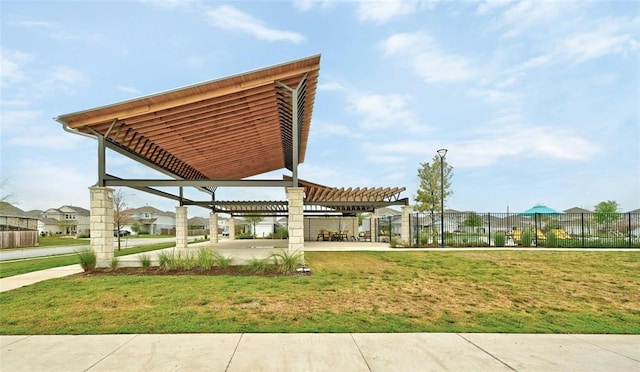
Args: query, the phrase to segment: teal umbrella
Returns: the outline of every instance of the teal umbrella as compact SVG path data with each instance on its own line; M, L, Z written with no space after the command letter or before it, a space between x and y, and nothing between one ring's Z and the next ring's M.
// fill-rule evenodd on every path
M520 215L525 216L532 216L536 214L547 215L556 215L561 213L553 209L543 205L537 205L521 213L520 214Z

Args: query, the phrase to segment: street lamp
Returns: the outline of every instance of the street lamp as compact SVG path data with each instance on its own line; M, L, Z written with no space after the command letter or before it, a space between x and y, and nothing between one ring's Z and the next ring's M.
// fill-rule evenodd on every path
M441 178L440 177L441 189L441 246L444 247L444 168L443 164L448 149L438 149L437 153L440 158Z

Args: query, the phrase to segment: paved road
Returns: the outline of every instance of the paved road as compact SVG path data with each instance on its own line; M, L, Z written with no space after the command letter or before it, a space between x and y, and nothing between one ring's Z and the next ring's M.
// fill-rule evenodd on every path
M0 250L0 261L16 260L21 259L42 257L58 255L73 254L79 251L90 248L88 239L86 245L59 246L45 247L33 247L17 249ZM176 241L174 237L170 237L166 238L127 238L121 240L121 248L126 248L130 247ZM117 239L114 243L114 247L117 247ZM189 237L190 240L199 237Z

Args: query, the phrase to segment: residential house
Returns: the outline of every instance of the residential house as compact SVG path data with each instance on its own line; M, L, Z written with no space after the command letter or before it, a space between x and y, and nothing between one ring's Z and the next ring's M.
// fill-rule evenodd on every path
M34 246L38 244L37 223L37 219L29 215L20 209L6 202L0 202L0 248L13 248Z
M199 217L193 217L188 220L188 224L189 230L205 230L208 235L209 233L209 218ZM217 217L217 228L218 234L222 234L226 231L228 234L228 218L223 217L219 215Z
M140 232L155 235L166 234L175 229L175 212L162 211L153 207L147 206L131 209L122 212L127 215L127 222L124 226L123 229L134 232L133 226L137 224Z
M40 233L53 234L62 234L67 235L84 234L88 235L90 231L90 211L84 208L68 205L57 208L51 208L41 212L38 225L38 230Z

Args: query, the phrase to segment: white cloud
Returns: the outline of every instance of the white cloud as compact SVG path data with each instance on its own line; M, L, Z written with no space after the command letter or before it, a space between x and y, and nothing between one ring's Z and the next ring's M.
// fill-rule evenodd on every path
M141 3L168 9L186 9L190 8L195 5L199 5L201 1L197 0L137 0Z
M531 0L522 0L524 1L515 2L503 12L500 22L502 26L509 28L502 37L510 38L518 36L528 30L543 27L543 25L556 19L563 14L570 14L578 4L574 2L544 1Z
M26 80L27 77L23 69L24 65L32 60L31 55L20 51L15 51L3 48L0 48L0 87L4 87L14 83Z
M85 81L85 77L80 71L67 66L58 66L52 68L52 71L48 73L46 77L40 84L41 89L50 92L71 92L75 86L84 82Z
M522 94L518 92L511 92L499 89L490 88L486 89L477 89L473 88L466 91L469 95L480 98L487 102L492 103L500 103L511 102L516 101L522 98Z
M274 41L289 41L295 43L299 43L304 41L305 37L301 34L294 32L275 29L265 26L262 21L231 6L224 5L219 7L207 10L206 13L209 21L213 26L229 30L234 30L247 33L261 40Z
M567 38L560 43L557 52L577 60L577 62L582 62L607 55L617 54L626 56L640 49L640 43L637 36L638 32L636 26L631 22L619 19L600 24L594 31L575 34ZM635 30L636 35L634 36L631 30Z
M485 0L479 4L476 10L476 13L481 15L489 13L497 9L502 8L512 3L512 0Z
M323 83L319 83L317 87L318 91L340 91L345 89L345 88L341 83L334 81L330 81L332 82Z
M319 8L324 10L333 8L336 1L334 0L294 0L293 3L294 8L302 12L306 12L310 11L315 8Z
M368 22L368 21L381 24L389 21L393 18L413 14L425 8L434 6L438 1L399 0L385 0L383 1L360 1L356 10L356 15L360 21Z
M117 85L116 88L119 91L130 94L139 94L140 92L139 90L133 87L122 85Z
M472 61L463 56L445 52L438 47L431 37L424 33L420 32L414 33L401 33L395 34L383 41L381 45L385 55L397 57L402 63L407 65L415 74L419 76L427 83L445 83L460 82L468 80L476 76L477 72L473 65Z
M311 127L312 135L315 137L333 137L337 136L341 137L360 138L363 136L359 133L354 131L350 128L344 125L327 122L320 120L314 120L313 126Z
M348 105L350 110L363 117L359 127L369 130L382 129L393 127L412 132L428 132L431 128L424 124L420 123L415 113L411 110L408 107L411 100L409 96L396 94L379 94L355 93L347 97Z

